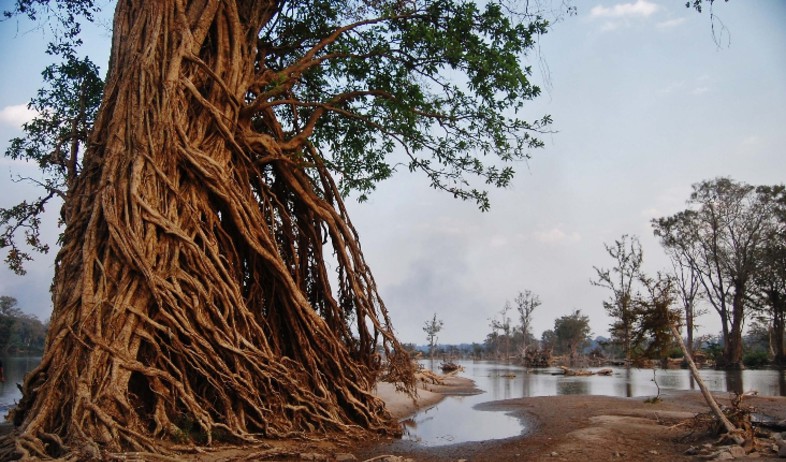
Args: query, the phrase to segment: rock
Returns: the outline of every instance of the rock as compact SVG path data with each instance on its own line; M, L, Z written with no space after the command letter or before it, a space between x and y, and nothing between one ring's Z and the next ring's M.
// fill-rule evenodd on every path
M778 457L781 457L786 458L786 440L781 439L776 441L776 445L778 446Z
M300 460L309 461L328 461L328 459L327 455L318 453L300 453L299 456Z
M345 453L338 453L336 454L335 455L335 461L338 462L353 462L357 461L357 459L353 454Z
M720 454L723 453L730 455L728 452L724 451L715 451L711 452L704 452L699 455L698 454L698 458L705 460L719 460Z
M725 450L724 451L720 451L714 459L711 459L715 461L733 460L734 456L729 452Z
M746 452L745 449L739 446L731 446L728 450L731 455L736 459L740 458L744 458L746 456Z
M686 455L695 455L699 454L700 451L698 447L694 446L692 446L685 450L684 453Z
M552 457L557 457L559 454L556 452L551 452L550 455Z

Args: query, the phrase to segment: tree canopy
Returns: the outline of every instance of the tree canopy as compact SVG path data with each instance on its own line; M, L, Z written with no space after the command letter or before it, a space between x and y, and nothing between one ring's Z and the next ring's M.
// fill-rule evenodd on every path
M64 23L63 41L51 49L66 62L58 77L77 67L83 72L68 85L51 87L62 109L44 115L63 114L51 131L46 123L31 122L13 154L40 159L64 193L62 247L58 253L53 291L54 312L42 363L25 380L22 400L11 414L17 431L0 445L3 455L97 459L116 451L166 452L172 443L211 444L217 440L255 442L260 438L322 432L396 431L396 426L370 389L382 373L412 389L412 365L397 338L341 199L354 190L361 199L400 164L424 173L434 187L489 208L484 186L506 186L514 173L510 164L543 144L535 136L551 123L548 116L531 121L523 119L524 104L539 93L524 62L538 35L546 32L548 23L540 14L500 1L268 1L118 2L114 17L111 59L98 110L93 114L94 68L83 58L68 59L78 47L79 17L92 14L92 1L18 0L15 11L32 16L55 9ZM6 248L22 225L36 229L35 212L4 219Z
M277 136L285 140L284 150L299 151L306 142L337 181L340 193L365 200L378 182L387 179L401 166L425 174L432 187L477 204L483 211L491 207L486 187L506 187L514 176L514 162L530 157L531 150L544 145L537 135L548 131L552 120L548 115L528 120L521 117L526 101L538 96L541 89L530 81L532 68L521 61L532 48L538 35L548 32L548 21L536 11L521 11L501 0L480 5L473 1L381 2L317 2L303 0L282 2L272 19L260 28L258 44L265 54L254 58L264 67L246 93L237 97L247 115L275 117ZM7 248L6 261L13 270L24 274L24 262L33 258L31 251L48 252L48 245L39 240L40 217L45 205L55 196L65 199L68 184L79 173L87 135L94 121L103 89L97 68L88 56L79 56L81 20L91 20L98 9L91 0L72 0L51 5L48 0L20 0L8 16L21 12L36 20L54 10L60 32L47 50L57 61L43 71L45 85L29 105L39 115L24 126L25 135L13 140L5 156L37 162L46 176L41 197L1 210L2 246Z
M743 324L753 308L751 301L757 277L778 274L769 272L766 263L770 258L776 258L779 238L778 234L777 195L767 195L765 191L779 191L781 187L757 187L727 178L717 178L695 184L688 203L689 208L674 215L652 220L655 235L659 237L663 246L676 258L690 266L696 273L703 290L703 295L720 317L724 340L724 352L723 363L729 367L742 367L742 340Z

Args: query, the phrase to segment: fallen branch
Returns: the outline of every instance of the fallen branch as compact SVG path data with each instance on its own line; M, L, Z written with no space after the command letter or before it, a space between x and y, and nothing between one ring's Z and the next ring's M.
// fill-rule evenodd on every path
M745 440L739 433L739 429L730 421L722 411L707 387L700 375L697 367L691 355L686 347L682 338L675 324L670 323L669 327L673 335L684 355L692 375L696 381L705 400L715 416L721 423L725 429L729 437L736 443L740 445L744 444Z

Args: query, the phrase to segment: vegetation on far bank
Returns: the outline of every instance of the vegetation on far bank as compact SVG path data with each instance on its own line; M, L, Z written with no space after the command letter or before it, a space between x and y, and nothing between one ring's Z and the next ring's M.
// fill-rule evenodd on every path
M18 307L16 298L8 296L0 296L0 355L33 354L39 354L43 352L46 332L48 325L48 321L43 322L33 315L27 314Z

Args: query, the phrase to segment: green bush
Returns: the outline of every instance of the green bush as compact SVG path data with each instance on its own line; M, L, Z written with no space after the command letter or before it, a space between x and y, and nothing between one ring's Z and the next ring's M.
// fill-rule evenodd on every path
M768 352L761 350L756 350L754 351L749 351L743 355L743 362L744 366L753 368L767 366L769 362Z

